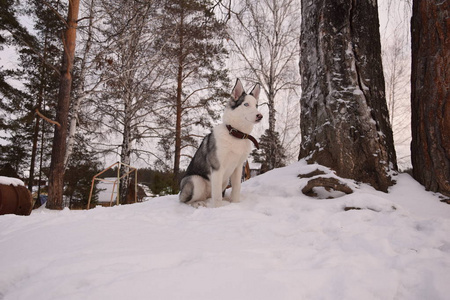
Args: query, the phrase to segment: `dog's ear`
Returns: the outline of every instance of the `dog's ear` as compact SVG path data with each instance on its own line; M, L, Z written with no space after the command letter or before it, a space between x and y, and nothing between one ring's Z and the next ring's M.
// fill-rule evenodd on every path
M260 85L258 82L254 87L250 93L250 95L252 95L257 101L259 100L260 90Z
M237 79L234 87L231 94L234 100L234 101L238 100L240 96L244 93L244 89L242 84L240 80L238 79Z

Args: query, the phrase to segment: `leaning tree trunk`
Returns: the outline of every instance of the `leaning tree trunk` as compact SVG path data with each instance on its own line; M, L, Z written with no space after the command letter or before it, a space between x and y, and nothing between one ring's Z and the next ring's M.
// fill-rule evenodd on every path
M450 73L450 58L449 17L450 5L448 1L441 1L440 5L437 1L419 0L414 0L412 21L411 25L412 35L411 104L412 112L412 139L411 148L413 171L414 178L424 185L426 189L450 196L450 99L449 95Z
M377 0L320 0L314 1L302 0L302 11L301 54L300 68L302 77L301 120L301 130L302 140L299 158L306 158L309 163L316 162L334 169L338 175L370 184L377 189L385 192L392 183L391 172L397 169L392 130L390 125L385 96L384 79L382 65Z
M67 28L63 40L64 47L61 74L60 84L57 107L56 120L59 124L55 129L50 168L49 184L48 199L46 207L50 209L63 209L63 200L64 158L66 150L66 141L68 126L68 113L69 109L72 80L72 72L74 59L76 39L76 33L79 5L79 0L71 0L69 4L67 23Z

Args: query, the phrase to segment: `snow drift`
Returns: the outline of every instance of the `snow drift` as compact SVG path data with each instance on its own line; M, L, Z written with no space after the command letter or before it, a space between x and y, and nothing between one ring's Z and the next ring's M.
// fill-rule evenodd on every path
M0 299L271 299L448 299L450 292L448 281L450 272L450 206L440 202L439 195L427 192L408 175L401 174L388 194L376 191L368 186L341 179L354 189L354 193L335 199L316 199L305 196L300 192L306 181L297 177L301 173L307 173L322 166L308 165L302 161L285 168L277 169L243 183L241 203L225 205L217 209L203 208L196 209L178 202L177 196L155 198L143 203L109 208L98 208L88 211L52 211L41 209L26 217L11 215L0 216ZM360 208L346 211L346 207Z

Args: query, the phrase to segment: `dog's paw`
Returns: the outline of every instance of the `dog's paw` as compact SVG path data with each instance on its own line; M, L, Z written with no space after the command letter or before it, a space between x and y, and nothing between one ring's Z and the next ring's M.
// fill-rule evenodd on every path
M223 201L226 201L226 205L233 203L238 203L241 201L238 199L234 199L230 197L225 197L224 196Z
M209 202L207 207L212 208L217 208L230 205L231 204L230 200L232 199L228 199L224 198L224 199L217 202L213 202L212 200Z
M223 206L229 204L228 202L220 200L213 200L212 198L210 199L209 199L207 207L212 208L218 208Z
M204 207L208 207L208 206L206 201L196 201L192 203L190 203L191 206L195 208Z
M230 202L231 204L232 200L231 197L227 196L224 196L222 200L223 200L222 203L223 201Z
M226 200L229 201L231 203L239 203L240 201L239 197L231 197L228 199Z
M215 201L211 199L210 199L207 204L207 207L211 208L215 208L220 207L222 206L222 202L221 200L217 201L217 200Z

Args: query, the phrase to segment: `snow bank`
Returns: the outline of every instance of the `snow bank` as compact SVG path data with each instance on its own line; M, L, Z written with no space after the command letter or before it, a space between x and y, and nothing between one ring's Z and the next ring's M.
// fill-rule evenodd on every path
M427 192L407 175L401 175L389 194L378 192L366 185L356 186L354 182L346 181L348 185L354 187L355 192L337 199L319 200L301 194L302 181L296 176L318 167L299 162L285 168L275 170L252 179L243 184L241 203L225 205L219 208L195 208L179 203L176 196L159 197L144 203L110 208L98 208L88 211L50 211L42 208L26 218L10 215L0 216L0 299L279 299L448 299L450 292L448 281L450 270L450 206L440 202L438 196ZM361 209L345 211L349 206Z

